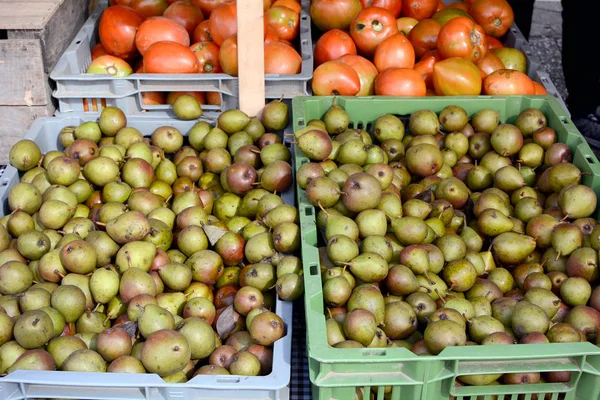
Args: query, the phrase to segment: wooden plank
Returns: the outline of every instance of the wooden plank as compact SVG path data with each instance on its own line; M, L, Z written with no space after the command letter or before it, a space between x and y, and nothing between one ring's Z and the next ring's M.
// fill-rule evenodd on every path
M38 30L43 28L58 8L65 0L44 0L22 1L20 4L10 0L0 0L0 8L2 11L0 14L0 29L10 30L17 29L34 29Z
M237 2L238 57L239 73L238 71L239 83L240 109L251 116L258 115L264 107L265 97L264 66L264 22L263 0L244 0Z
M45 22L41 29L28 29L10 30L6 33L9 39L38 39L41 43L44 60L44 71L47 73L51 72L59 58L81 28L88 16L88 0L45 0L57 2L59 5L55 11Z
M49 103L50 99L50 91L47 77L44 71L41 45L39 40L9 40L0 40L0 87L2 91L0 98L0 105L45 105Z

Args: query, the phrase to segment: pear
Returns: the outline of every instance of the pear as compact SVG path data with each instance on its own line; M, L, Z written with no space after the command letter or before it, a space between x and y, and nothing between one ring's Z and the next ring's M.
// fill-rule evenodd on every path
M52 357L47 351L40 349L36 349L32 350L29 350L24 353L5 371L10 374L12 372L18 370L40 370L51 371L56 369L56 366Z
M120 244L124 244L134 241L141 240L150 233L150 225L145 215L138 211L129 211L109 221L106 225L106 231L111 238L116 242Z
M93 272L89 284L91 293L95 302L106 304L118 294L120 279L118 274L113 269L104 267L106 268L100 268Z

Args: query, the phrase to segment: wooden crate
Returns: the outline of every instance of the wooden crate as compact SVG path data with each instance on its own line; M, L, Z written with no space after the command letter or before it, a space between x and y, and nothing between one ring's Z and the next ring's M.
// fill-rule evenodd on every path
M53 68L58 59L79 30L88 16L89 0L0 0L0 138L0 162L4 161L7 151L6 147L25 134L35 117L53 115L55 108L52 99L52 87L48 74Z

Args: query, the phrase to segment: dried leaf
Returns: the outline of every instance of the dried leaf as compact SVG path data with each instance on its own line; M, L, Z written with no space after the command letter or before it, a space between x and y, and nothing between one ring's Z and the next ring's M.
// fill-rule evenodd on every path
M233 330L235 328L237 319L239 319L239 315L234 309L233 305L229 305L220 315L216 323L216 327L217 333L222 340L230 334Z
M205 223L202 227L212 247L213 246L214 246L220 238L228 232L228 231L217 226L210 225Z
M130 337L134 337L136 336L137 326L137 322L131 321L127 321L116 325L112 328L116 327L124 329Z

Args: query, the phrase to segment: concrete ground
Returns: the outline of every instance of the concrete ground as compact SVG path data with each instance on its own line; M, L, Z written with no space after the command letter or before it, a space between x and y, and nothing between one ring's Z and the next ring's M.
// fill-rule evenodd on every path
M529 42L532 50L539 60L557 88L564 100L567 97L567 93L562 72L561 53L562 39L561 41L562 29L562 20L561 13L562 9L560 1L543 1L537 0L535 3Z

